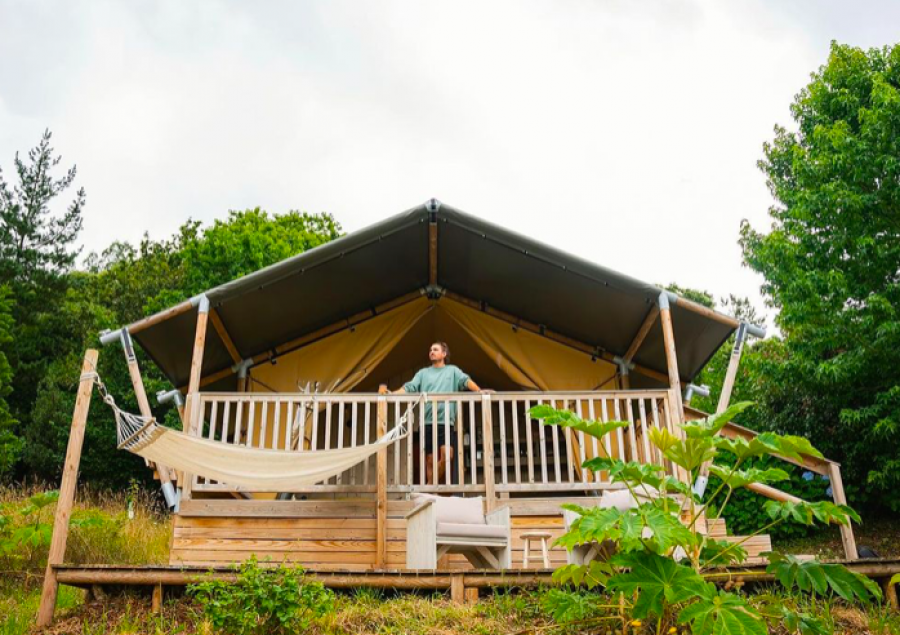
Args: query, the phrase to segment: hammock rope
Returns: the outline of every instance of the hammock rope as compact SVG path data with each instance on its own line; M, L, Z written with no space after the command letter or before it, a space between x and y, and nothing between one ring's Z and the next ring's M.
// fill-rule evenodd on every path
M416 406L428 397L424 394L410 404L393 429L371 444L339 449L311 450L286 450L248 447L195 436L160 425L155 418L134 414L120 408L96 371L83 373L80 380L92 380L102 400L113 412L116 423L117 447L178 470L230 485L260 488L270 488L274 491L285 491L325 481L364 461L372 455L409 435L409 419Z

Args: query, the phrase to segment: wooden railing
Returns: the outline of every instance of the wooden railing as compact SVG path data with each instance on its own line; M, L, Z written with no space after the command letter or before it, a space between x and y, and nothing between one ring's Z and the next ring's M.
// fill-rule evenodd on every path
M383 418L383 430L391 430L405 417L410 434L388 446L386 468L387 492L396 496L412 492L445 492L526 497L529 492L588 492L610 487L608 474L581 468L587 458L603 456L663 464L671 475L676 473L648 440L649 429L663 427L675 431L670 412L668 391L657 391L460 393L435 395L200 393L190 428L192 433L222 442L303 453L370 444L378 438L379 418ZM586 419L628 421L630 425L606 437L603 442L570 429L543 425L527 413L537 403L570 409ZM327 481L301 489L295 493L334 492L365 494L376 492L377 472L375 456ZM430 457L434 483L426 479L428 435L431 447L438 447L440 438L449 438L456 450L452 459L441 466L436 452ZM260 490L193 478L193 492L252 492Z

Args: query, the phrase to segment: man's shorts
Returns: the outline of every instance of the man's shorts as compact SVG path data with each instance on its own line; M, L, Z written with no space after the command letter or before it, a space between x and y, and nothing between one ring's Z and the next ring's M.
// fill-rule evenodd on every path
M437 443L438 447L448 445L454 448L456 447L457 435L455 425L449 427L450 438L448 443L446 437L446 429L445 425L438 425L437 436ZM423 426L425 435L424 449L426 454L432 454L434 451L432 424L427 424ZM419 434L416 435L417 442L420 439Z

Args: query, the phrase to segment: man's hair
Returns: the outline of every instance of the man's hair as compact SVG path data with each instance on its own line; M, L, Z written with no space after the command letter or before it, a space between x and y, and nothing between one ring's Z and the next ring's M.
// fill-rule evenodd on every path
M445 361L449 360L450 356L450 351L449 347L447 343L442 341L436 341L431 345L437 344L441 347L445 355Z

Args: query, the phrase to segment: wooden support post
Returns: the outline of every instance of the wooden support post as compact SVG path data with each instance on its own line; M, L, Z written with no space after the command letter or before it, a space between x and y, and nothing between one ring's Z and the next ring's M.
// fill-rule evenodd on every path
M482 449L483 455L486 514L493 511L496 503L493 431L491 404L492 404L489 392L482 395L482 427L483 445Z
M673 329L668 292L662 292L659 299L660 315L664 339L669 385L673 393L673 401L672 406L675 411L675 423L682 423L684 419L683 407L681 395L681 387Z
M151 600L151 611L155 614L160 614L162 610L163 596L163 588L162 584L157 584L153 586Z
M204 294L199 302L189 379L182 420L183 430L189 434L195 434L194 427L198 425L200 418L200 407L199 392L209 313L210 308L208 300ZM192 489L193 475L185 473L178 477L182 487L182 500L190 500L192 496Z
M185 410L190 417L193 413L192 402L199 389L202 370L202 364L205 346L209 308L209 301L203 296L198 308L198 312L188 387L186 399ZM194 424L194 419L189 417L188 422L189 426ZM194 431L190 430L186 431L190 433Z
M386 558L387 492L387 448L383 448L377 453L376 499L376 568L383 569L386 565ZM376 432L376 438L381 439L386 433L386 428L388 409L386 397L380 396L377 403ZM387 385L382 385L383 389L387 389Z
M211 309L209 312L209 320L211 321L216 332L226 348L233 362L237 364L241 362L242 358L233 341L227 331L221 318L215 310Z
M465 600L464 574L461 573L451 574L450 590L451 602L459 604L463 604Z
M829 476L832 492L834 502L839 505L846 505L847 501L845 493L839 464L830 461L828 466ZM858 560L858 555L855 538L851 524L845 525L841 524L840 529L845 556L849 560Z
M152 419L153 415L142 378L130 334L127 329L123 329L121 337L129 373L141 416ZM164 493L168 492L166 496L170 496L175 492L171 488L171 474L166 466L155 464L155 468L163 488ZM166 501L171 504L171 501Z
M97 367L98 351L91 349L86 352L82 368L82 375L76 399L66 457L61 482L50 547L37 620L37 626L43 628L49 626L52 621L55 608L58 590L57 573L54 567L64 562L70 519L73 505L81 454L94 379L85 375L95 372Z
M736 337L730 358L729 363L717 407L717 413L721 413L728 408L742 354L743 347L746 338L747 324L741 323L736 333Z
M654 305L648 313L631 344L626 352L622 357L625 362L630 363L649 333L653 325L656 321L659 315L659 307Z

